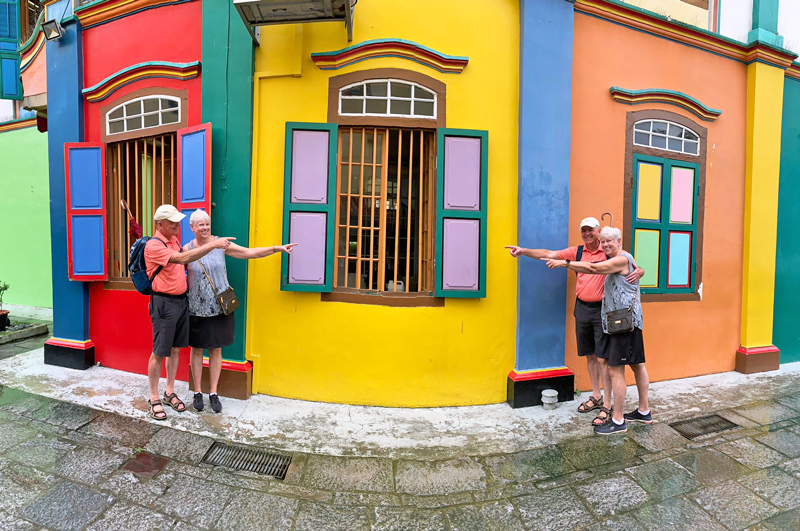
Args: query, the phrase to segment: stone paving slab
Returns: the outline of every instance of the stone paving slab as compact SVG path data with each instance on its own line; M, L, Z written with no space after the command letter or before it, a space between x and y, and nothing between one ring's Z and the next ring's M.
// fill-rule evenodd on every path
M671 458L626 469L628 473L653 499L660 500L683 494L697 489L701 486L699 481L687 470Z
M450 531L443 511L439 510L431 510L402 507L375 507L372 519L372 531L393 531L397 530L412 531Z
M595 515L602 518L617 515L631 510L640 506L649 500L647 493L643 488L620 471L613 475L597 479L576 489L579 496L585 500L586 504Z
M492 476L497 481L504 483L534 481L564 475L576 470L555 445L550 445L548 447L506 455L486 457L486 462Z
M395 476L397 492L420 495L439 495L466 491L481 490L486 488L486 474L480 462L475 458L464 457L459 459L434 462L415 461L401 460L397 462Z
M299 511L296 519L294 531L318 531L322 530L331 531L369 531L371 527L368 516L367 508L361 507L341 507L325 505L320 503L303 501L300 505Z
M728 455L742 464L752 468L764 468L772 466L782 461L783 455L751 439L743 438L720 445L715 448Z
M113 498L94 492L78 484L63 481L34 503L28 505L21 514L24 518L32 522L57 531L72 531L82 529L103 512L112 502Z
M249 492L243 492L234 497L222 514L217 524L218 528L230 531L290 531L292 527L294 518L298 509L299 501L263 493Z
M514 499L514 503L518 510L527 529L531 531L570 531L592 523L596 520L574 492L568 487L556 489Z
M777 468L770 468L758 471L753 474L740 478L738 482L779 508L785 510L800 507L800 481L789 474Z
M187 432L175 430L161 430L153 435L150 440L144 448L148 452L192 464L198 464L205 455L213 443L213 439Z
M779 513L779 509L765 501L735 481L730 481L721 484L709 487L693 493L692 498L707 512L717 519L717 521L732 529L743 529L762 520L773 516Z
M792 458L800 457L800 435L790 430L778 430L761 436L755 437L756 440Z
M445 511L452 531L524 531L520 517L514 506L507 500L478 505L467 505L455 507Z
M146 508L127 504L123 502L117 502L108 509L101 517L88 527L85 531L162 531L170 529L175 523L175 519Z
M214 496L207 495L209 483L189 476L178 475L174 482L163 496L158 497L153 504L155 508L164 513L183 520L189 524L193 524L202 528L211 528L219 518L223 510L233 497L235 490L227 486L216 484L213 488ZM243 493L237 492L237 496Z
M392 492L394 488L392 460L375 458L358 458L310 455L307 459L303 473L302 485L310 487L329 490L344 491Z
M725 531L724 527L717 522L697 505L683 497L676 497L658 504L646 506L633 513L643 528L649 531Z
M153 435L159 431L160 427L142 420L134 419L124 416L106 413L79 430L79 432L84 434L112 440L120 445L132 448L142 448L148 444Z
M714 449L706 449L704 448L673 457L673 460L692 473L697 480L706 485L719 483L734 479L747 473L748 469L732 458L725 454Z

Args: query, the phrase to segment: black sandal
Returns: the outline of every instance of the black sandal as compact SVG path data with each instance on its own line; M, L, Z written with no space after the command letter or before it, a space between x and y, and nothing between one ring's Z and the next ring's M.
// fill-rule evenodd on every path
M602 396L598 399L592 396L587 401L580 404L577 410L580 413L585 413L602 407L603 402L603 398ZM586 404L592 404L589 406Z
M600 407L600 413L593 419L592 424L594 426L601 426L605 424L611 420L611 415L613 408L609 409L604 407Z
M175 411L182 412L186 409L185 405L174 392L168 396L166 392L164 394L164 399ZM173 402L173 400L177 400L177 402Z
M154 401L148 400L149 407L148 416L152 419L161 421L166 420L167 416L162 404L161 400L156 400ZM161 411L155 411L154 408L155 406L159 406L163 407Z

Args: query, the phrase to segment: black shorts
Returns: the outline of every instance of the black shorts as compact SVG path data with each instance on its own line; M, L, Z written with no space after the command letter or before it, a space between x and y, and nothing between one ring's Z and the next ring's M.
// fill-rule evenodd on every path
M595 355L602 358L602 354L606 349L606 345L608 336L603 333L601 315L601 306L599 303L596 307L590 306L578 299L576 299L574 314L575 318L575 324L578 356Z
M153 353L160 357L170 357L172 347L189 347L189 321L188 298L184 296L180 298L170 298L154 293L151 298L149 308L152 325L153 337Z
M634 328L632 332L608 335L608 342L605 356L608 360L608 366L614 366L633 365L645 363L645 355L642 330L638 328Z
M210 317L190 316L190 332L189 345L194 348L212 349L225 347L230 345L234 342L235 332L235 322L234 313L228 315L222 314Z

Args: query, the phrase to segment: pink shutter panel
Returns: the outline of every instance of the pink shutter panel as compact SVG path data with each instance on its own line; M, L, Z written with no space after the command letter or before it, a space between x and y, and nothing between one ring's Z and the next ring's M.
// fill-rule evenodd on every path
M194 210L203 209L211 216L211 124L207 123L178 130L177 135L178 148L177 153L178 162L177 167L177 200L176 208L186 216L181 222L180 240L182 245L187 243L194 238L189 225L189 219Z
M299 243L291 254L282 256L281 289L288 291L328 292L332 291L333 234L335 194L337 129L336 124L286 123L284 186L283 243Z
M70 280L85 281L108 281L108 249L106 196L105 145L100 143L65 143L65 172L68 256L68 274Z
M488 150L488 133L484 131L449 129L438 129L437 156L437 244L435 270L437 296L481 298L486 297L487 192Z

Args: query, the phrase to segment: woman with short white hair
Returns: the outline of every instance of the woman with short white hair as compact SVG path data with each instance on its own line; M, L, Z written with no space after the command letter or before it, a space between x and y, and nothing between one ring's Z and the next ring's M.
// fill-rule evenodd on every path
M209 401L213 411L219 413L222 409L217 392L218 383L221 372L221 348L234 343L235 325L233 312L226 313L219 299L220 295L230 288L227 276L225 261L226 255L237 259L255 259L281 252L290 253L296 244L268 247L248 248L231 243L227 249L215 249L199 260L187 264L187 273L190 325L189 344L191 348L191 373L196 391L193 398L193 408L199 412L204 409L201 381L203 365L203 351L208 348L209 356ZM205 211L201 209L193 212L190 217L190 227L196 238L184 246L184 250L194 249L218 238L211 235L211 219Z
M653 423L648 401L649 378L646 368L642 329L643 321L639 283L629 283L625 277L636 268L634 257L622 249L620 229L605 226L600 233L600 243L609 260L594 263L565 260L546 260L549 268L565 267L579 273L606 275L601 317L604 333L609 334L605 352L596 354L601 363L607 363L612 382L614 406L609 421L594 428L595 433L606 435L627 432L627 421ZM625 365L632 367L639 395L639 404L637 409L630 413L623 414L626 392ZM625 324L632 320L632 326L619 330L614 329L621 324ZM605 397L609 402L603 406L611 406L607 392Z

